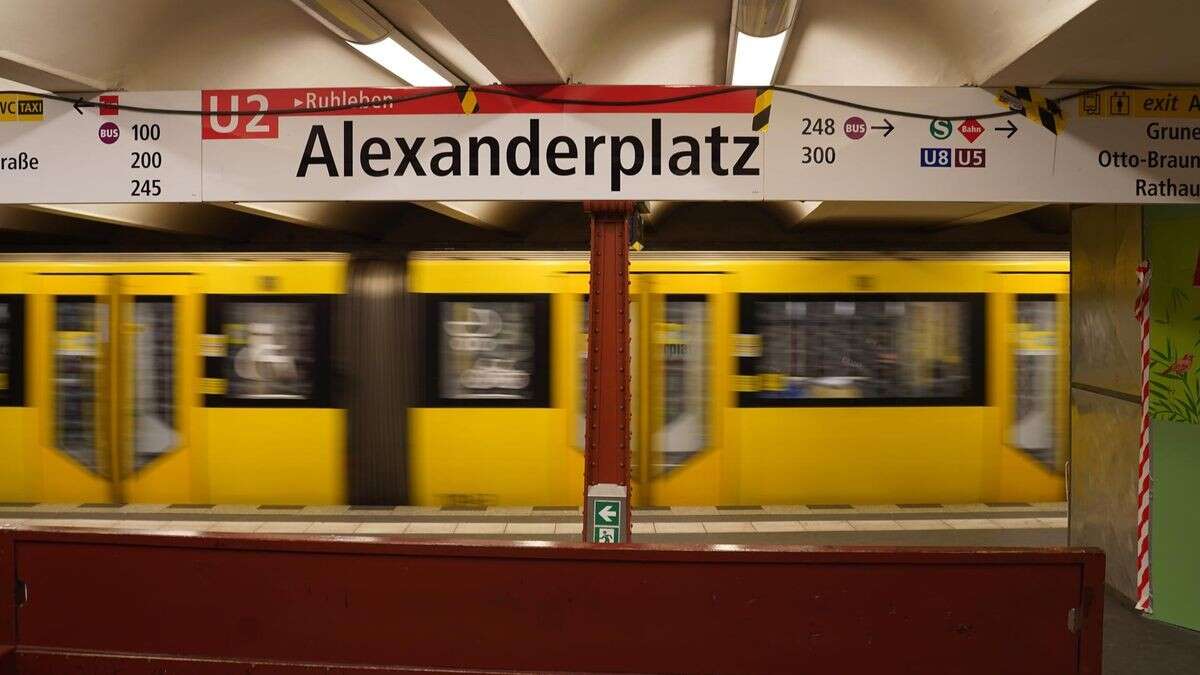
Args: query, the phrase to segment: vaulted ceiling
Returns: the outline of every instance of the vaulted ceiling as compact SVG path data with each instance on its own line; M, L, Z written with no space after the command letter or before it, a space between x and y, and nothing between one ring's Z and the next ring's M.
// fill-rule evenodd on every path
M1154 84L1193 82L1200 71L1200 46L1191 34L1200 19L1200 3L1171 0L803 0L781 61L777 83L795 85L879 85L942 86L1113 82ZM0 78L52 91L137 90L319 86L337 84L396 86L397 78L347 45L288 0L5 0L0 10ZM719 84L726 83L732 0L370 0L374 7L412 40L467 83ZM579 237L549 233L581 223L578 205L513 201L351 204L87 205L0 208L0 230L19 241L81 237L98 232L112 240L140 232L148 242L172 233L184 240L244 243L357 241L447 245L481 239L527 245L541 241L573 242ZM775 224L782 241L828 226L927 227L934 232L986 223L1039 223L1054 228L1059 210L1030 205L817 204L789 203L741 208ZM741 217L738 210L719 206L654 204L651 215L665 228L686 214L688 224Z

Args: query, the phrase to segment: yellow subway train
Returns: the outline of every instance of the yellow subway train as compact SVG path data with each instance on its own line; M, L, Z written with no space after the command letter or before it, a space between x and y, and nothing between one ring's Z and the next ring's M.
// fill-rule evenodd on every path
M505 505L575 505L581 502L587 260L582 252L438 252L393 259L331 254L0 256L0 502ZM1068 439L1068 259L1060 253L643 252L632 255L633 503L640 505L880 504L1061 501Z

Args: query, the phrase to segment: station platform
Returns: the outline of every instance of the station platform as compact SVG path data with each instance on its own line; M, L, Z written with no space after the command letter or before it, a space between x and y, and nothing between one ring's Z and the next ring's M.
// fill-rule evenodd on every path
M579 541L582 515L577 507L481 507L475 508L161 504L68 504L0 503L0 527L119 531L162 535L197 536L209 533L259 534L282 539L334 536L365 540L414 539ZM634 510L634 542L648 543L771 545L776 544L914 546L1062 546L1068 544L1066 503L1048 502L1021 504L796 505L663 507ZM1200 635L1142 617L1111 592L1105 597L1103 672L1123 675L1200 672Z
M1065 502L1022 504L979 504L686 506L633 509L633 540L642 542L859 544L868 545L898 545L1057 546L1066 544L1067 515ZM391 535L418 538L468 538L578 541L582 531L582 511L577 507L534 506L518 507L420 507L164 504L9 504L0 504L0 525L114 529L154 532L219 532L281 534Z

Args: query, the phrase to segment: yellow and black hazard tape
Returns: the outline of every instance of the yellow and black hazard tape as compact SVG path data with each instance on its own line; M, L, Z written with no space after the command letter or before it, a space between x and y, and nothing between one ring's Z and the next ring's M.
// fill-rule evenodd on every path
M478 111L479 107L478 98L470 86L456 88L457 96L461 107L464 114L470 115Z
M754 112L752 122L752 131L766 132L768 129L770 118L773 90L768 88L760 88L756 90L756 96L754 104Z
M999 101L1002 105L1007 105L1010 109L1022 111L1027 118L1042 125L1046 129L1057 135L1065 129L1065 119L1061 108L1056 101L1047 99L1039 94L1034 93L1029 87L1017 86L1011 91L1003 91Z

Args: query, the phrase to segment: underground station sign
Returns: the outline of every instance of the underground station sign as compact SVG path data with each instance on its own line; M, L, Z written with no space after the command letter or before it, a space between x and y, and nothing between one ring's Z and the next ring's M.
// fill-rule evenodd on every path
M0 203L638 199L709 200L866 200L1139 203L1200 203L1200 91L1104 87L1098 90L856 87L771 88L563 85L550 87L402 88L326 88L107 93L78 100L49 98L32 91L0 93Z

